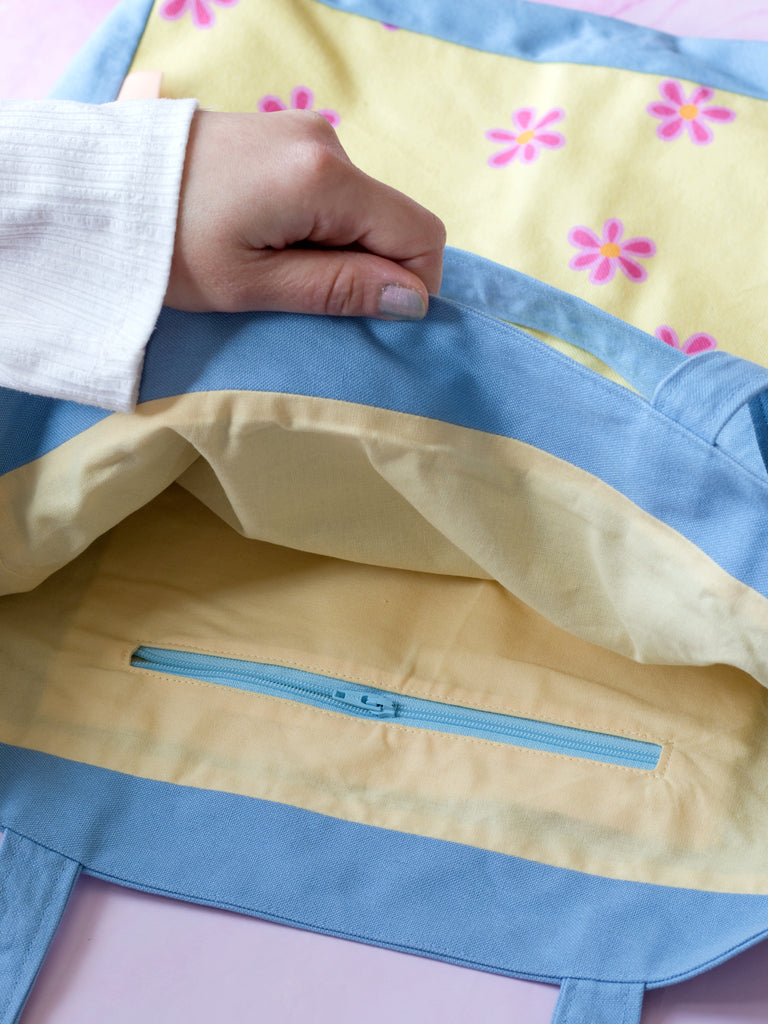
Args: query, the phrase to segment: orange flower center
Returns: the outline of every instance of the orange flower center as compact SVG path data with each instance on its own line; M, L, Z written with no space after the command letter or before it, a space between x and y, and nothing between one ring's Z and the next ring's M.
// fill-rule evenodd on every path
M620 246L615 243L609 242L603 244L599 250L601 255L608 258L614 258L619 256L621 252Z
M699 111L697 106L693 104L685 104L679 108L679 114L683 119L692 120L698 116Z
M518 144L523 145L529 142L533 139L535 133L534 130L527 130L517 135L516 141Z

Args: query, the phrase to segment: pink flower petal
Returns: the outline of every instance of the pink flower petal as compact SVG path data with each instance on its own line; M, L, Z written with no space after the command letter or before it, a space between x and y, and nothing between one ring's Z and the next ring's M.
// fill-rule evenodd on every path
M537 158L539 154L539 147L532 141L524 145L521 156L521 161L526 164L534 162Z
M679 349L680 345L679 338L676 331L671 327L667 325L660 325L654 333L656 337L672 347Z
M705 333L698 333L689 337L682 346L682 351L689 355L694 355L699 353L717 348L717 341L712 335Z
M697 118L689 121L686 124L689 134L695 145L705 145L711 143L714 138L714 134L708 126Z
M575 270L581 270L595 263L600 258L598 250L593 252L582 252L572 257L568 264L569 268Z
M302 86L296 86L291 93L291 108L299 110L311 110L314 103L314 94L308 87Z
M699 106L703 103L707 102L713 98L715 91L708 87L697 87L693 92L689 101L693 105Z
M192 19L197 28L205 29L210 28L213 24L215 19L208 6L208 0L192 0Z
M647 280L647 271L643 266L634 260L622 255L616 260L626 277L635 282L641 282Z
M274 95L266 95L260 99L257 105L257 109L262 112L273 112L285 110L287 109L286 104L278 97Z
M238 0L214 0L212 1L220 6L230 7L228 6L235 6L238 2Z
M678 108L686 103L686 96L679 82L672 80L665 80L660 84L659 89L661 96L669 101Z
M589 275L590 282L594 284L605 284L610 282L614 278L616 271L616 264L617 260L603 257Z
M538 131L534 138L539 144L549 148L561 148L565 143L565 137L560 133L555 132L549 133L545 133L539 134Z
M510 148L501 151L491 156L488 160L488 164L493 167L503 167L510 163L518 152L520 147L515 145Z
M320 114L335 128L341 123L341 116L336 112L329 109L320 109L316 112Z
M568 241L573 245L581 248L599 250L602 243L599 237L592 231L588 228L583 226L577 226L572 228L568 235Z
M664 141L671 141L679 137L683 130L684 120L679 117L675 117L657 126L656 135Z
M628 252L640 257L649 258L656 254L656 245L651 239L643 237L638 237L627 240L621 244L622 253Z
M500 142L513 142L516 140L517 134L503 129L492 129L485 132L485 137L491 141Z
M528 130L532 122L535 118L536 108L520 108L512 114L512 121L520 131Z
M161 17L168 20L175 20L183 15L188 5L188 0L169 0L161 7L160 12Z
M736 113L732 110L722 107L707 107L700 110L700 115L709 120L722 123L732 122L736 117Z
M545 127L558 122L565 117L565 112L560 108L553 108L539 120L535 127L537 129Z
M659 118L667 118L677 116L677 108L673 106L656 101L647 105L646 111L654 117Z
M612 218L605 222L603 229L603 242L616 243L621 239L624 228L623 224L620 219Z

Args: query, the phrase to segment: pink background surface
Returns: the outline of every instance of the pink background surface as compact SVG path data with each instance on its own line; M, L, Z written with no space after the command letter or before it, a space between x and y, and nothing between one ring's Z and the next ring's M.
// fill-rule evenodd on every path
M90 878L79 881L22 1020L22 1024L130 1024L139 1020L169 1024L208 1024L212 1021L336 1024L412 1024L435 1021L447 1024L481 1021L485 1024L548 1024L558 994L553 987L503 978L283 927L228 913L125 890ZM41 98L116 0L71 0L62 4L43 0L0 0L0 97ZM646 995L642 1024L766 1024L768 1020L768 946L761 945L694 980ZM768 40L768 3L763 0L560 0L560 6L603 13L676 33Z

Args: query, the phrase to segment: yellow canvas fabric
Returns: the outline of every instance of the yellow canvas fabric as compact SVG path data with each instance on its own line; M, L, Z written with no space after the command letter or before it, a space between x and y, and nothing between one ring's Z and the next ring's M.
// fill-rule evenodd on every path
M696 145L689 129L667 142L656 134L668 122L648 112L649 105L669 103L660 90L665 79L655 74L571 64L539 64L482 52L325 7L314 0L253 0L216 13L215 25L203 32L188 18L165 21L157 4L133 62L133 70L162 69L167 97L197 96L205 108L251 112L265 106L305 104L327 113L352 161L433 209L447 224L449 243L523 271L601 307L651 334L666 326L681 347L703 333L711 344L759 363L768 363L763 301L768 283L768 187L761 169L768 165L768 103L721 90L694 102L698 82L677 81L684 121L710 133L710 141ZM613 255L613 278L602 285L568 264L585 251L568 238L578 226L591 230L612 252L634 238L651 240L654 256L625 251L648 277L637 282L624 274ZM512 145L486 137L493 130L520 135L519 111L535 108L534 124L555 110L564 115L536 134L559 133L565 143L551 147L536 144L537 158L526 164L520 154L504 166L489 166L489 160ZM608 241L608 224L620 220L623 230L618 242ZM598 363L569 348L569 354L599 369ZM719 122L701 111L725 110Z
M723 570L697 547L598 478L520 441L421 417L346 402L295 395L224 391L195 393L143 404L134 415L113 415L36 460L0 478L0 495L8 514L0 518L0 549L6 554L0 577L0 593L29 589L84 550L87 544L177 479L243 536L352 561L394 568L494 580L564 630L638 661L685 665L732 664L768 686L768 600Z
M495 583L361 565L244 539L179 487L173 487L93 545L84 555L33 591L3 599L0 634L5 666L0 686L0 740L146 778L266 798L363 823L456 841L610 877L729 892L765 893L764 838L768 824L766 736L768 693L752 679L734 669L642 666L561 632ZM416 696L648 740L664 746L656 771L629 769L475 739L356 719L278 699L130 667L130 654L142 643L291 666Z

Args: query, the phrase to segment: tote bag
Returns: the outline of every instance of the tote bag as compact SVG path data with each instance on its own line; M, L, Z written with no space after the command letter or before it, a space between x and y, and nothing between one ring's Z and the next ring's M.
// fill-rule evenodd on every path
M280 315L193 315L164 310L149 347L138 410L130 416L3 392L0 761L3 1018L16 1020L79 871L130 886L509 975L560 984L557 1022L638 1021L644 989L688 978L762 938L768 929L768 881L764 852L768 581L765 371L754 352L712 346L695 356L580 297L464 248L447 253L444 291L422 324L402 324ZM123 8L70 78L118 87L135 51L160 45L167 89L191 53L174 54L163 34L180 27L193 39L204 30L154 10L145 27L137 6ZM292 39L357 39L320 30L330 16L401 38L366 15L313 2L292 8ZM468 59L500 57L416 27L411 44ZM593 270L635 287L607 249ZM494 24L524 24L532 9L507 5ZM247 7L219 11L207 39Z

